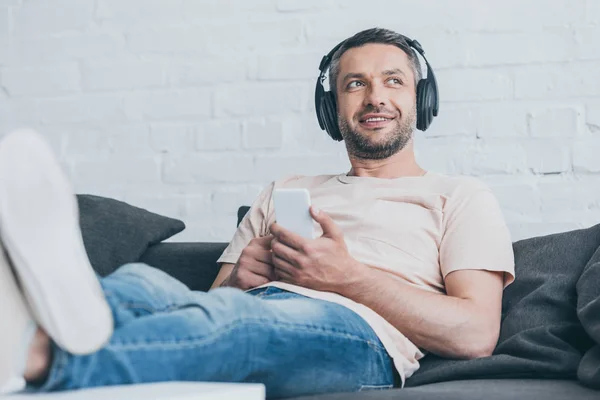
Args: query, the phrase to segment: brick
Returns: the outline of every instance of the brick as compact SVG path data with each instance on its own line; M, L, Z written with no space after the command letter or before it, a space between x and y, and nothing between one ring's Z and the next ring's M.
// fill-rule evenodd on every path
M519 33L508 33L500 32L467 34L465 39L462 43L468 51L467 66L491 66L513 64L524 64L540 62L549 62L570 61L575 55L575 42L570 28L562 28L551 31Z
M70 125L53 125L47 128L54 132L63 134L65 137L65 152L67 157L71 160L85 160L91 157L97 158L108 157L111 152L111 146L110 137L105 130L100 127L81 124L76 126Z
M292 175L306 175L339 174L349 171L349 162L339 157L333 156L311 155L299 155L295 153L288 155L262 155L256 157L255 176L262 181L271 181Z
M197 220L207 221L214 214L211 207L212 203L210 189L206 189L201 193L197 193L193 191L189 192L186 195L183 202L184 208L184 214L187 220L188 221L193 222Z
M9 44L9 40L4 38L0 38L0 67L1 67L7 64L9 60L9 48L10 50Z
M80 0L76 1L68 0L57 0L52 2L36 1L31 1L23 2L19 10L15 15L15 35L20 36L43 36L49 34L55 34L83 30L91 26L93 20L94 0Z
M477 143L475 147L469 148L465 158L456 160L458 173L465 174L483 175L488 174L512 174L526 172L528 169L526 152L522 146L518 143L490 139L485 141L481 140Z
M36 64L40 62L61 62L84 59L97 59L102 58L113 59L125 53L125 40L121 35L105 34L83 34L75 31L75 33L37 37L16 37L12 39L9 58L12 65L29 65Z
M185 218L185 207L186 195L159 195L131 193L127 193L124 197L124 201L130 204L147 210L154 213L172 218L181 219Z
M216 117L232 116L236 117L245 116L265 116L276 115L282 113L297 112L302 110L303 98L297 94L301 89L298 85L288 84L272 84L268 85L264 84L241 85L220 87L216 91L215 103Z
M81 123L100 122L107 123L126 122L128 118L124 110L124 106L122 97L117 95L85 95L55 98L42 99L37 102L39 116L39 120L43 123L55 124L68 123Z
M460 69L458 70L443 70L436 73L436 75L441 95L445 102L460 101L503 100L513 98L513 80L507 72L496 70L478 70Z
M242 127L240 123L236 121L207 121L199 124L196 130L195 135L196 144L195 149L202 151L225 150L235 150L241 148L242 138Z
M535 110L528 114L528 125L531 136L536 137L572 137L578 134L583 114L582 110L575 108L554 107Z
M61 64L52 66L21 68L6 68L2 70L2 85L7 91L12 96L59 95L80 91L80 74L76 64Z
M128 156L129 157L117 158L113 157L102 160L81 160L74 163L74 175L73 177L75 185L85 186L93 182L93 188L108 187L115 188L128 187L132 185L142 186L154 184L160 181L160 164L156 158L139 158Z
M228 216L220 217L214 217L211 219L209 231L209 238L211 242L230 242L236 231L236 224L237 218L233 215Z
M3 126L12 125L15 129L17 126L28 125L32 125L37 122L38 118L37 102L32 99L24 98L4 98L0 93L0 125L5 125Z
M110 139L111 153L121 156L125 156L133 154L139 157L146 156L152 156L160 152L154 148L151 142L149 130L149 125L142 123L135 123L133 124L121 124L118 126L112 126L106 127L106 134Z
M579 24L585 20L585 10L581 1L561 0L553 0L551 8L545 0L536 0L525 2L517 0L506 0L501 2L469 3L472 9L467 11L460 21L476 27L480 30L495 31L517 31L528 30L535 31L541 27L547 28L554 27L561 27ZM470 17L474 17L474 21L470 22L465 20Z
M415 153L417 161L423 168L440 173L453 175L459 172L459 165L466 157L470 157L471 151L475 146L475 142L461 137L457 138L444 137L436 138L427 138L418 134L414 139Z
M592 209L600 209L600 198L598 195L600 188L597 177L591 176L585 176L575 179L571 177L560 177L545 177L553 179L543 179L538 185L539 191L541 196L542 210L548 215L555 213L560 213L569 210L578 211Z
M506 219L525 216L532 216L539 215L541 207L541 201L540 194L534 183L511 183L503 185L489 185L499 203Z
M158 62L136 61L112 62L87 62L82 65L82 82L83 88L87 91L133 90L138 89L151 89L165 87L167 83L166 74L166 66L162 63Z
M251 181L255 181L255 177L253 173L254 166L254 162L251 156L244 155L218 154L195 154L174 157L168 156L165 160L163 166L163 181L170 184L213 183L247 183Z
M236 0L223 0L216 3L193 0L129 0L125 2L114 0L100 0L98 6L97 17L102 21L104 26L108 26L112 28L129 27L133 26L138 27L156 26L161 24L166 26L170 23L185 21L196 22L200 19L208 19L223 15L226 9L230 18L250 12L275 11L272 0L256 0L251 2Z
M476 127L477 137L484 138L509 138L526 137L528 134L528 127L527 120L529 105L511 102L498 104L494 103L490 103L482 104L479 108L475 110L476 116Z
M141 22L149 23L151 21L155 23L162 21L160 20L178 19L183 17L181 6L181 1L173 0L129 0L125 2L116 0L99 0L97 6L96 13L96 17L105 23L109 23L134 24Z
M211 204L210 209L213 215L237 215L238 208L243 205L252 205L260 192L269 183L265 183L265 185L250 185L228 186L224 186L214 190L211 195Z
M243 130L243 141L245 149L276 149L281 148L283 141L283 126L281 121L269 120L255 120L244 123Z
M250 74L250 78L262 80L293 80L312 79L316 81L318 74L318 66L323 54L315 52L309 53L286 53L280 54L262 54L257 57L257 69Z
M276 5L277 11L284 12L303 12L308 11L313 12L317 11L330 10L335 6L333 0L305 0L301 1L293 0L278 0Z
M242 23L236 20L226 20L222 21L218 24L205 26L205 37L214 37L219 39L212 41L205 41L209 52L215 54L221 54L225 51L230 52L246 52L256 50L262 50L273 53L275 48L284 50L292 46L299 44L304 34L304 27L302 21L299 19L280 17L273 21L257 19Z
M573 166L575 172L589 172L596 173L600 172L600 158L598 154L600 147L600 138L593 138L578 140L574 143L573 152Z
M172 64L167 69L167 78L169 85L177 87L205 86L242 80L246 75L247 62L246 58L241 56L237 57L233 56L216 56L214 57L206 57L196 60L190 60L186 58L172 60Z
M320 154L337 154L345 151L345 147L344 142L337 142L330 138L328 134L319 127L314 111L300 114L288 115L283 121L283 125L284 139L288 140L291 147L297 150L309 150L314 151Z
M540 99L547 100L572 98L586 96L596 96L600 91L600 75L596 73L600 68L600 62L595 61L593 62L577 63L523 67L515 72L515 97L518 99Z
M151 124L150 131L150 142L152 147L157 151L168 153L184 153L194 151L195 147L195 136L198 129L196 125L192 124L162 123Z
M10 11L11 9L7 7L7 8L2 7L1 9L0 7L0 37L5 36L9 36L10 32Z
M466 106L447 105L433 121L431 125L424 133L426 137L462 136L475 137L476 133L476 128L474 111L472 106L464 107ZM422 134L420 131L415 131L416 134Z
M463 67L467 66L470 61L470 56L471 52L468 46L469 35L454 33L449 32L441 35L426 31L412 36L420 42L424 49L428 60L435 72L450 68ZM420 57L420 61L424 70L427 69L424 62ZM447 50L452 48L452 52Z
M149 129L146 125L130 124L121 124L115 125L98 123L94 124L85 123L87 124L65 125L55 125L50 127L52 131L61 132L66 136L66 152L70 159L78 160L81 159L86 160L107 157L111 155L122 156L134 154L138 157L144 155L152 156L157 153L150 145L149 140Z
M571 146L570 142L553 140L532 140L524 142L524 145L527 156L527 164L533 173L546 174L551 174L562 173L571 171L572 162L571 159Z
M577 60L600 60L600 53L598 50L598 39L600 36L600 27L595 26L593 27L584 27L578 28L575 32L575 52ZM597 11L600 13L600 6Z
M586 121L587 127L591 132L596 133L600 132L600 101L595 102L591 102L587 104L586 109Z
M135 120L147 120L151 121L164 120L180 120L184 118L192 120L203 119L211 115L211 94L208 90L192 89L186 90L153 91L149 92L135 92L126 95L124 102L126 112L130 119Z
M600 4L595 0L586 0L585 9L586 18L586 22L592 25L600 25Z
M204 37L212 37L206 35L206 31L200 28L164 28L166 29L138 32L126 34L126 39L128 47L134 54L152 54L152 53L173 55L182 54L188 55L191 54L202 55L206 53L208 49L208 41L198 39Z

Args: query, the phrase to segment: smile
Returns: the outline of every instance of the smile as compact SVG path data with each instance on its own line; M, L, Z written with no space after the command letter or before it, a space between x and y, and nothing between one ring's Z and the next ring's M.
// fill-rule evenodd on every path
M393 119L394 118L378 117L371 117L369 118L363 119L359 121L360 125L368 129L382 128L383 127L387 126Z

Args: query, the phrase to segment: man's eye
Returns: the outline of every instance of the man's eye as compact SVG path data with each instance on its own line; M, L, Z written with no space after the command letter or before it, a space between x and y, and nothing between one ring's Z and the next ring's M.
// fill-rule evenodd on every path
M394 83L394 84L398 84L402 85L403 83L400 79L396 78L392 78L388 81Z
M349 83L347 87L350 88L355 88L363 84L359 81L353 81Z

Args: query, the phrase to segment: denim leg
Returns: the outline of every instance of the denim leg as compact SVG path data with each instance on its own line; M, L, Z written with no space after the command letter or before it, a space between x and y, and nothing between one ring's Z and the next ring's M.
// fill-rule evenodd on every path
M56 348L49 377L40 390L47 391L120 384L166 381L260 382L266 385L268 397L287 397L320 393L392 387L394 380L393 363L371 328L355 313L340 305L308 298L274 288L248 293L233 288L219 288L207 293L189 291L186 286L158 270L138 264L126 266L101 281L115 317L115 331L109 343L96 353L84 356L73 355Z

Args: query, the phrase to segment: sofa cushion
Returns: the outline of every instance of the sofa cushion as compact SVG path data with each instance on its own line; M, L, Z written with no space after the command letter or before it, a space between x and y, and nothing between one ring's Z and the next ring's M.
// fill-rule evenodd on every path
M150 245L158 243L182 231L185 227L184 223L179 220L162 216L117 200L93 195L81 194L77 196L79 208L80 222L84 244L90 261L96 272L103 276L107 275L123 264L137 261Z
M585 385L596 389L600 389L600 250L598 250L586 266L577 283L577 292L578 298L577 307L578 317L586 331L592 338L596 342L595 346L587 351L579 364L578 375L579 380Z
M544 378L577 379L577 370L582 354L591 348L593 342L584 329L577 315L577 296L576 285L585 267L598 248L600 241L600 224L590 228L524 240L514 243L516 281L504 291L501 330L499 340L493 356L472 360L448 360L430 354L422 360L420 369L406 382L409 387L435 382L459 379L482 378Z
M441 400L504 400L508 399L529 400L561 400L565 399L572 400L598 400L598 392L581 386L577 381L559 380L508 379L498 380L483 380L477 380L446 382L433 384L412 388L370 391L353 393L339 393L297 397L288 400Z
M216 262L229 243L205 243L195 242L193 243L160 243L149 247L147 251L141 256L140 261L159 269L167 273L187 285L191 290L202 291L208 291L215 279L221 267Z

